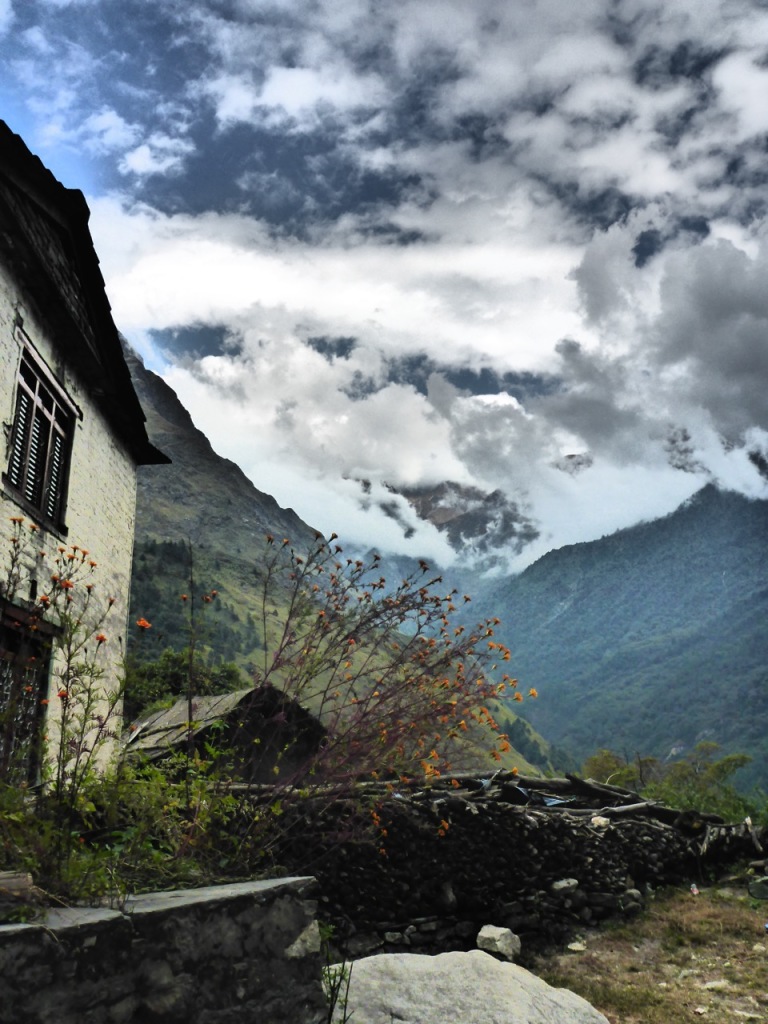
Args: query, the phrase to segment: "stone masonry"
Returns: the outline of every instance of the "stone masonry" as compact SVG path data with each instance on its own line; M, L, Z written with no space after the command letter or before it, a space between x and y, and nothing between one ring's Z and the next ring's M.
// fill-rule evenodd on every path
M0 1024L174 1024L235 1024L268 1020L272 1024L318 1024L326 1019L327 1010L321 984L320 931L315 917L314 880L307 876L144 895L130 898L124 909L85 908L49 911L44 919L32 923L0 926Z

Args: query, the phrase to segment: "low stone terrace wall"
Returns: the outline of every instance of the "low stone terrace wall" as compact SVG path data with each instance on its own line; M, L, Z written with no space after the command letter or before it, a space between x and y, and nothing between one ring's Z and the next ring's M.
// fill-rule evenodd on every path
M5 1024L169 1024L175 1021L203 1024L253 1024L259 1020L273 1024L316 1024L326 1019L326 1003L322 992L320 944L313 879L300 877L146 895L130 898L124 910L84 908L48 911L38 922L0 926L0 1023Z
M759 837L745 825L723 825L706 816L683 814L640 802L628 804L637 794L598 791L597 807L589 810L590 799L548 805L516 784L503 783L486 787L463 781L414 792L371 791L366 815L376 823L369 838L335 843L331 837L334 827L353 831L354 808L341 802L323 811L315 823L318 837L325 831L329 838L312 842L305 832L301 844L286 848L281 861L292 871L300 864L319 879L320 917L334 924L338 952L353 957L376 952L438 952L474 948L480 927L487 924L510 928L522 938L523 954L568 940L574 933L608 918L639 913L652 889L670 884L701 884L741 859L754 859L760 848Z

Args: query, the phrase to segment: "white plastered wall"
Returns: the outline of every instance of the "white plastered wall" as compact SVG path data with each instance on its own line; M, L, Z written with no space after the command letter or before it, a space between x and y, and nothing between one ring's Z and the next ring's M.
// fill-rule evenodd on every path
M70 551L73 544L88 551L85 569L93 559L97 564L87 580L93 587L88 620L96 622L103 610L110 608L100 630L108 639L98 646L99 665L105 670L101 681L112 693L120 686L126 635L135 520L136 467L125 445L117 437L65 359L65 354L55 349L45 331L23 299L8 268L0 262L0 420L4 432L0 437L0 469L6 471L20 356L27 339L80 411L74 431L65 516L66 536L47 530L25 533L33 517L13 501L12 495L0 484L0 579L7 577L13 516L25 516L24 537L29 536L30 559L28 563L36 579L38 597L50 590L50 577L60 546ZM60 705L58 695L62 665L54 660L48 695L49 734L54 731ZM107 744L101 755L108 755L113 744ZM20 593L19 598L28 599L29 593Z

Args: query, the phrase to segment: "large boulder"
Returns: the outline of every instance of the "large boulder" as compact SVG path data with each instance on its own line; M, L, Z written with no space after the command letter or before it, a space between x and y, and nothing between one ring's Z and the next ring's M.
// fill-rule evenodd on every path
M389 954L375 955L346 965L351 974L346 1008L338 1006L333 1019L334 1024L350 1019L356 1024L432 1024L608 1024L607 1019L582 998L567 990L553 988L534 975L515 964L500 961L479 949L468 952L450 952L432 956L412 954Z

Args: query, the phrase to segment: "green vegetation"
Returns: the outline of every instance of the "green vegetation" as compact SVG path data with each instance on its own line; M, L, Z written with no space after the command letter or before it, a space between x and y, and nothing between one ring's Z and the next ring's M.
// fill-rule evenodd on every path
M250 684L234 663L208 664L188 648L178 651L168 646L155 662L129 658L126 664L125 696L123 713L126 720L130 722L141 713L147 713L160 707L167 706L179 697L186 696L189 689L197 696L220 694L242 689Z
M756 821L768 811L766 807L761 808L756 801L745 798L732 784L732 776L749 762L749 757L740 753L716 757L720 752L718 745L710 742L702 742L680 760L662 762L654 758L638 758L629 762L613 751L602 749L587 759L581 771L585 777L636 791L645 798L679 810L690 810L715 814L730 822L740 821L749 815Z
M418 570L389 588L374 554L367 562L344 557L340 547L317 535L309 551L300 555L287 541L267 537L256 594L259 632L264 641L253 679L254 691L278 695L265 725L270 738L261 751L243 712L232 733L210 732L202 743L194 742L194 697L240 685L242 678L236 666L212 664L209 627L219 595L216 590L199 590L191 572L187 587L177 596L187 649L165 649L155 662L134 655L128 667L126 695L135 706L164 697L188 696L187 742L155 764L115 757L119 707L123 692L101 665L108 638L101 630L107 613L93 603L95 566L77 546L60 550L49 594L32 600L29 612L38 626L46 622L57 673L58 701L55 715L49 710L38 763L44 772L40 784L20 783L15 754L24 754L23 771L28 772L27 750L13 746L0 771L0 869L29 870L43 889L63 900L123 899L126 892L253 875L270 867L270 854L293 829L307 829L304 802L322 793L324 799L346 796L353 814L344 827L375 834L376 816L356 785L362 779L437 778L455 757L489 766L508 764L515 752L494 713L501 696L518 685L506 671L511 654L494 636L499 620L485 620L472 629L455 624L456 601L463 600L422 562ZM7 598L30 592L21 577L27 554L20 520L14 522ZM251 796L234 793L251 756L273 768L274 785ZM143 615L136 620L138 655L149 646L154 625ZM19 668L17 691L26 694L30 669L26 661ZM311 709L317 727L308 731L303 726L312 717L298 707ZM15 715L13 701L3 714Z

